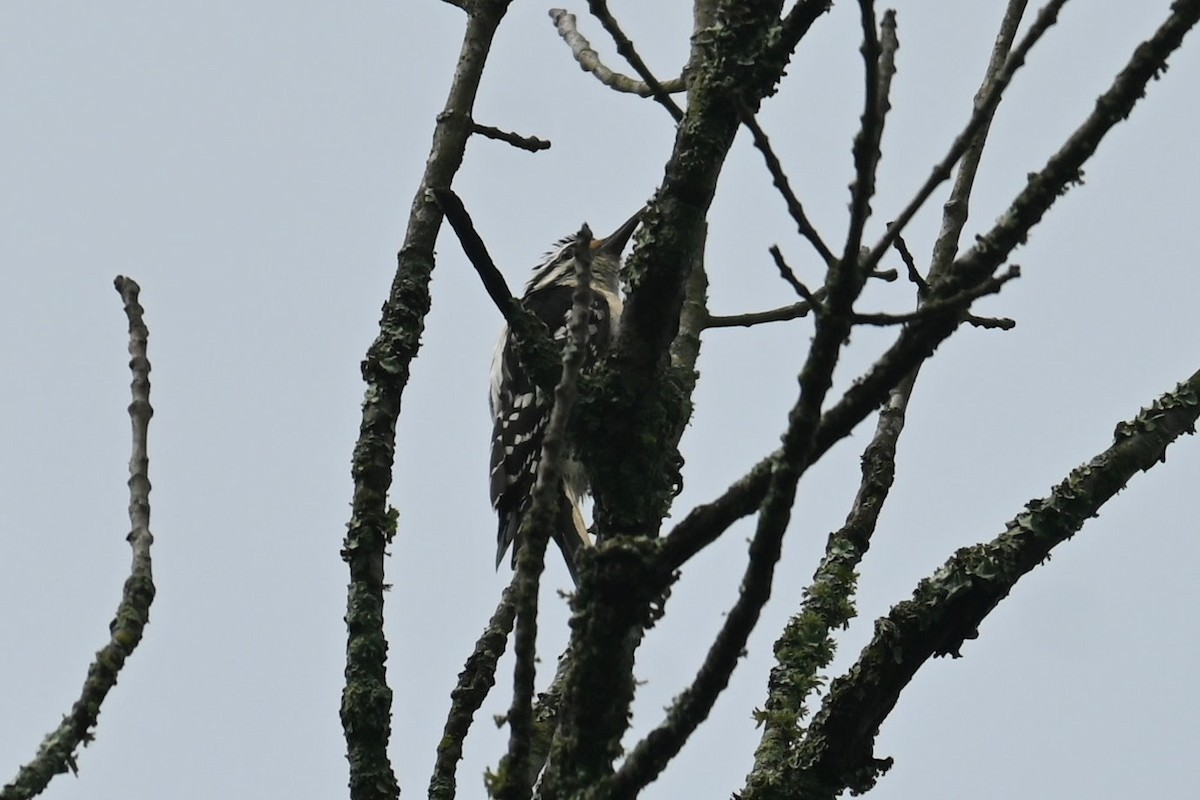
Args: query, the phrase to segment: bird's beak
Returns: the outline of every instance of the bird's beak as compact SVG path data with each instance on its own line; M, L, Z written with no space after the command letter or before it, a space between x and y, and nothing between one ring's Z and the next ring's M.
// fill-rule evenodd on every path
M640 209L613 233L607 237L593 241L592 246L593 251L614 255L619 257L641 220L644 209Z

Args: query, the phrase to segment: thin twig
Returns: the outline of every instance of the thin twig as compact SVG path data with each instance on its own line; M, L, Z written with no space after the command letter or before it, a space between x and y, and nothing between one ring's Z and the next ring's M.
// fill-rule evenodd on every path
M464 742L476 714L495 682L495 673L498 661L505 651L508 637L512 630L515 617L515 605L514 598L517 575L514 571L512 581L504 591L498 606L459 675L458 682L451 693L451 706L441 739L438 744L435 765L428 792L429 800L453 800L456 795L456 767L462 756Z
M21 767L13 781L0 789L0 800L26 800L40 794L55 775L76 770L77 749L91 742L101 707L110 690L115 686L120 671L141 640L156 591L152 574L149 494L151 489L148 470L148 428L153 411L150 401L150 363L147 356L148 333L139 299L140 288L134 280L119 275L113 282L122 299L129 326L129 344L132 399L128 409L132 427L132 444L128 478L130 531L126 538L132 549L131 572L124 584L117 611L109 627L110 637L88 669L80 696L55 730L46 736L33 760Z
M773 183L783 198L799 234L809 241L827 266L833 263L835 257L813 226L806 214L801 203L793 191L781 163L772 148L769 140L752 112L739 97L734 99L743 125L751 132L756 147L760 152L772 177Z
M631 40L624 33L608 8L606 0L588 0L589 10L597 18L613 40L618 52L634 69L650 89L655 100L666 109L677 123L683 119L683 112L649 69L636 50Z
M550 148L552 144L550 141L531 136L527 137L490 126L483 125L472 121L472 132L488 138L504 142L517 148L531 152L536 152Z
M813 310L813 304L807 300L786 306L766 311L723 316L711 315L707 317L703 326L704 329L735 327L749 327L770 322L789 321L807 316ZM822 286L813 292L814 298L819 302L824 296L824 290Z
M934 168L925 183L889 226L883 237L874 245L864 261L865 266L874 267L917 212L922 207L934 190L950 177L953 167L973 143L977 132L989 123L1015 72L1022 66L1029 51L1056 21L1058 13L1067 0L1051 0L1041 11L1020 42L1012 51L987 91L984 99L979 102L964 128L955 139L946 155Z
M636 94L643 97L654 97L658 102L663 103L650 84L613 71L604 65L590 43L576 28L576 16L563 9L554 8L548 11L560 36L568 46L581 69L592 74L604 85L618 92ZM683 77L660 82L655 81L662 97L667 100L665 106L674 118L676 113L683 114L669 97L669 93L678 93L687 89Z
M960 161L950 195L943 207L942 227L933 249L929 271L930 279L935 279L947 269L957 253L960 237L969 214L970 198L976 174L998 104L994 104L973 136ZM1005 13L1002 19L984 77L974 99L975 107L981 107L1006 63L1027 5L1027 0L1009 0ZM900 246L904 239L897 233L896 242Z
M964 316L964 322L981 329L994 329L1009 330L1015 328L1017 322L1011 318L1001 317L981 317L971 314Z
M890 108L889 93L891 80L895 72L894 53L898 46L895 34L895 15L893 11L885 12L883 26L883 45L878 38L873 0L859 0L860 13L863 41L860 50L864 63L864 97L860 128L854 140L853 153L856 172L851 189L850 220L840 268L865 273L877 265L873 263L859 267L859 260L863 233L871 212L870 202L875 192L876 173L881 156L880 146L887 113ZM832 296L831 300L840 313L845 303L843 298Z
M798 279L791 267L786 262L778 246L774 244L768 249L781 276L803 300L807 302L814 313L821 313L820 301L806 285Z
M466 256L478 274L489 296L507 322L511 323L518 303L512 294L502 274L496 266L487 249L462 201L451 188L432 188L431 192L442 212L456 234Z
M923 299L928 293L930 287L921 274L916 264L915 259L902 236L897 235L894 245L906 267L908 278L916 287L918 298Z
M981 297L999 292L1004 284L1020 276L1020 267L1014 264L1003 274L986 280L969 289L953 296L923 303L917 310L903 314L871 314L851 313L851 320L856 324L864 324L884 326L909 323L930 317L956 311L961 313L975 300Z

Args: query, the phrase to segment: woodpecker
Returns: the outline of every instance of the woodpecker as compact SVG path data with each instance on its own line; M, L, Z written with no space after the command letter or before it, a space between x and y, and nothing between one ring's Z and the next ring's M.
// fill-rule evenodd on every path
M489 404L494 422L490 463L490 496L498 517L496 568L511 545L514 569L520 543L517 538L523 515L528 511L542 451L543 436L553 406L553 394L536 386L522 366L506 325L501 334L492 363ZM619 287L621 254L641 218L640 210L608 237L592 241L592 314L583 369L587 370L602 357L616 336L623 305ZM577 278L574 235L561 239L534 269L522 298L522 305L545 323L560 350L565 344ZM572 579L577 581L575 557L579 549L592 543L580 509L581 498L589 491L589 480L582 465L568 452L563 468L556 522L552 535L562 552Z

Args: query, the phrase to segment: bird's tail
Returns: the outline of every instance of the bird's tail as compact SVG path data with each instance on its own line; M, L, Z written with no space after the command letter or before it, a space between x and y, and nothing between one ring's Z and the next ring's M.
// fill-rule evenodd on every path
M552 537L559 547L573 582L578 586L577 557L580 550L591 545L591 539L578 506L565 491L562 496ZM517 562L517 554L521 545L518 535L524 513L510 512L499 514L498 542L496 564L498 568L510 546L512 547L511 565L515 570Z

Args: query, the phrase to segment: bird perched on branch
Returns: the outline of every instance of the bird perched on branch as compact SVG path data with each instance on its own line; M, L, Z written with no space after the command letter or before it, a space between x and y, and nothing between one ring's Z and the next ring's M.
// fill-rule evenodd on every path
M492 363L490 405L494 423L490 464L490 495L499 520L496 567L512 545L512 563L515 568L519 542L517 536L524 514L528 511L542 453L544 434L553 405L553 393L538 387L522 365L508 327L504 327ZM591 242L592 297L590 322L583 371L588 369L604 355L615 336L623 306L619 288L621 255L641 217L640 211L608 237ZM533 272L521 301L525 308L544 322L560 351L565 344L575 289L578 283L574 235L560 240ZM580 510L581 499L589 491L589 479L581 464L568 452L563 468L556 522L552 535L562 551L572 578L577 581L575 557L579 549L590 545L590 538Z

